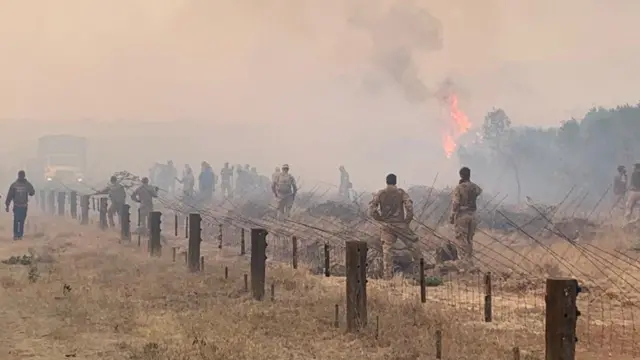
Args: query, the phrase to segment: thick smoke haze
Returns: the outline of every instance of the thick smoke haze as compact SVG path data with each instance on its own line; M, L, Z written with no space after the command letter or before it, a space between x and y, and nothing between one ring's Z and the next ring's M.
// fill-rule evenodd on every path
M91 142L90 164L97 177L122 169L144 172L153 161L189 162L196 167L202 159L210 161L217 171L224 161L253 164L264 174L283 163L290 163L295 176L338 183L337 166L345 164L357 189L379 187L388 171L396 172L402 184L430 183L437 172L443 184L456 178L457 161L445 159L440 138L449 121L436 95L441 84L451 80L460 96L460 105L476 126L494 105L505 109L516 124L547 126L581 114L594 105L610 106L638 100L635 93L640 74L633 70L640 59L636 17L640 4L629 1L568 0L564 1L376 0L323 1L247 0L221 1L187 0L0 0L0 114L3 133L3 168L14 170L35 153L36 137L62 131L87 136Z

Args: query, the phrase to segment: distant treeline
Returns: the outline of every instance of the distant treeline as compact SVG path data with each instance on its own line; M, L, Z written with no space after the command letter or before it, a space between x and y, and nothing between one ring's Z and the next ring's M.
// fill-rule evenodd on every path
M561 200L573 187L573 196L585 198L583 206L593 206L611 184L618 165L625 165L630 172L634 163L640 163L640 105L625 105L610 109L593 108L581 119L572 119L562 122L559 127L541 128L517 125L517 120L513 121L503 109L495 108L485 116L483 125L465 140L468 144L460 147L457 154L462 164L470 166L477 181L484 183L486 189L509 195L510 202L523 201L526 195L537 201L553 202Z

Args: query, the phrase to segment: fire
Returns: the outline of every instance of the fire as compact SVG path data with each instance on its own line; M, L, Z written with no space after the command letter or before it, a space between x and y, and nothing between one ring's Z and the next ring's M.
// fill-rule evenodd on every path
M471 124L466 114L458 107L458 98L456 94L452 93L445 98L450 120L449 123L449 127L443 135L443 147L447 158L450 158L455 151L457 147L456 141L471 128Z

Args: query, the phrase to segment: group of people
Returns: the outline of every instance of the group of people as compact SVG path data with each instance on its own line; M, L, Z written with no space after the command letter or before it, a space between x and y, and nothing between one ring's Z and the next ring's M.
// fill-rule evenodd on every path
M166 164L162 164L156 163L150 170L149 178L162 189L166 190L170 194L176 194L176 183L182 184L182 198L185 200L196 199L204 203L209 203L213 198L219 183L220 193L223 198L231 198L236 194L243 194L257 189L268 190L270 186L269 178L258 173L256 167L252 167L248 164L244 165L229 166L228 162L221 168L218 176L208 162L204 161L201 164L201 169L197 179L189 163L185 165L181 177L178 177L178 173L173 163L170 159Z
M424 255L424 248L417 235L410 229L410 224L413 220L414 214L413 201L405 190L397 186L397 176L389 173L386 177L386 187L374 194L369 206L369 215L382 226L380 239L382 247L381 266L381 277L386 278L391 278L394 272L393 253L393 246L396 241L401 241L411 253L415 265ZM460 179L452 194L451 212L449 218L449 222L454 225L456 245L463 250L463 257L470 262L473 255L473 239L477 224L475 213L477 209L477 198L482 194L482 189L471 181L471 171L468 167L464 167L459 170Z
M397 186L397 176L389 173L386 177L386 187L374 194L369 206L369 215L382 225L380 241L382 245L382 276L386 278L393 276L393 256L392 249L396 241L402 241L411 252L414 262L423 257L424 250L417 235L409 228L414 216L413 201L405 190ZM464 166L459 172L460 180L453 192L449 222L455 226L455 239L468 260L473 256L473 240L477 223L475 217L477 197L482 193L482 189L471 181L471 170ZM34 186L26 179L25 171L19 171L17 180L10 186L5 202L7 213L13 202L14 224L14 240L20 240L23 236L29 197L35 194ZM278 219L288 218L298 190L295 178L289 171L289 164L284 164L273 173L271 180L271 190L278 203ZM147 231L147 219L153 208L153 199L157 197L159 188L150 184L149 178L143 177L140 184L131 194L130 199L140 204L141 231ZM119 215L126 201L126 190L116 176L112 176L108 185L102 190L95 192L95 195L108 195L111 203L107 213L109 225L115 226L114 215ZM640 164L636 164L628 190L628 209L632 209L635 204L640 198ZM202 183L199 188L213 192L216 177L208 164L203 161L203 169L199 178ZM230 196L232 192L229 179L234 169L226 163L221 171L223 195ZM341 179L340 194L351 187L344 167L340 167ZM185 169L185 173L180 181L186 187L186 191L193 190L194 180ZM623 168L619 168L619 177L616 177L616 187L624 183L627 190L626 174ZM619 194L620 186L614 190Z
M635 208L640 202L640 163L635 163L631 176L629 177L625 166L621 165L617 168L618 173L614 178L613 184L614 202L611 211L622 208L624 209L624 215L627 220L631 220Z
M150 214L153 210L153 199L158 197L158 187L150 185L148 177L144 177L140 180L142 184L135 189L130 196L131 200L139 204L140 227L135 231L145 234L148 230L147 222ZM104 188L94 193L93 195L108 195L110 202L107 212L108 223L110 227L115 227L114 215L122 216L121 212L126 202L127 193L124 185L120 182L116 176L112 176L108 185Z

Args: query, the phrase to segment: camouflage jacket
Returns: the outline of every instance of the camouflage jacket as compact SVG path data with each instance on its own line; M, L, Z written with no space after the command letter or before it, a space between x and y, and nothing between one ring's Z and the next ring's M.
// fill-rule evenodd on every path
M373 197L369 205L369 215L376 220L391 223L395 223L404 222L408 223L412 220L414 215L413 202L406 191L394 185L388 185L387 187L377 192Z
M477 209L476 199L482 193L482 189L477 185L470 181L465 181L456 186L453 192L451 210L452 215L457 215L461 213L474 213Z

